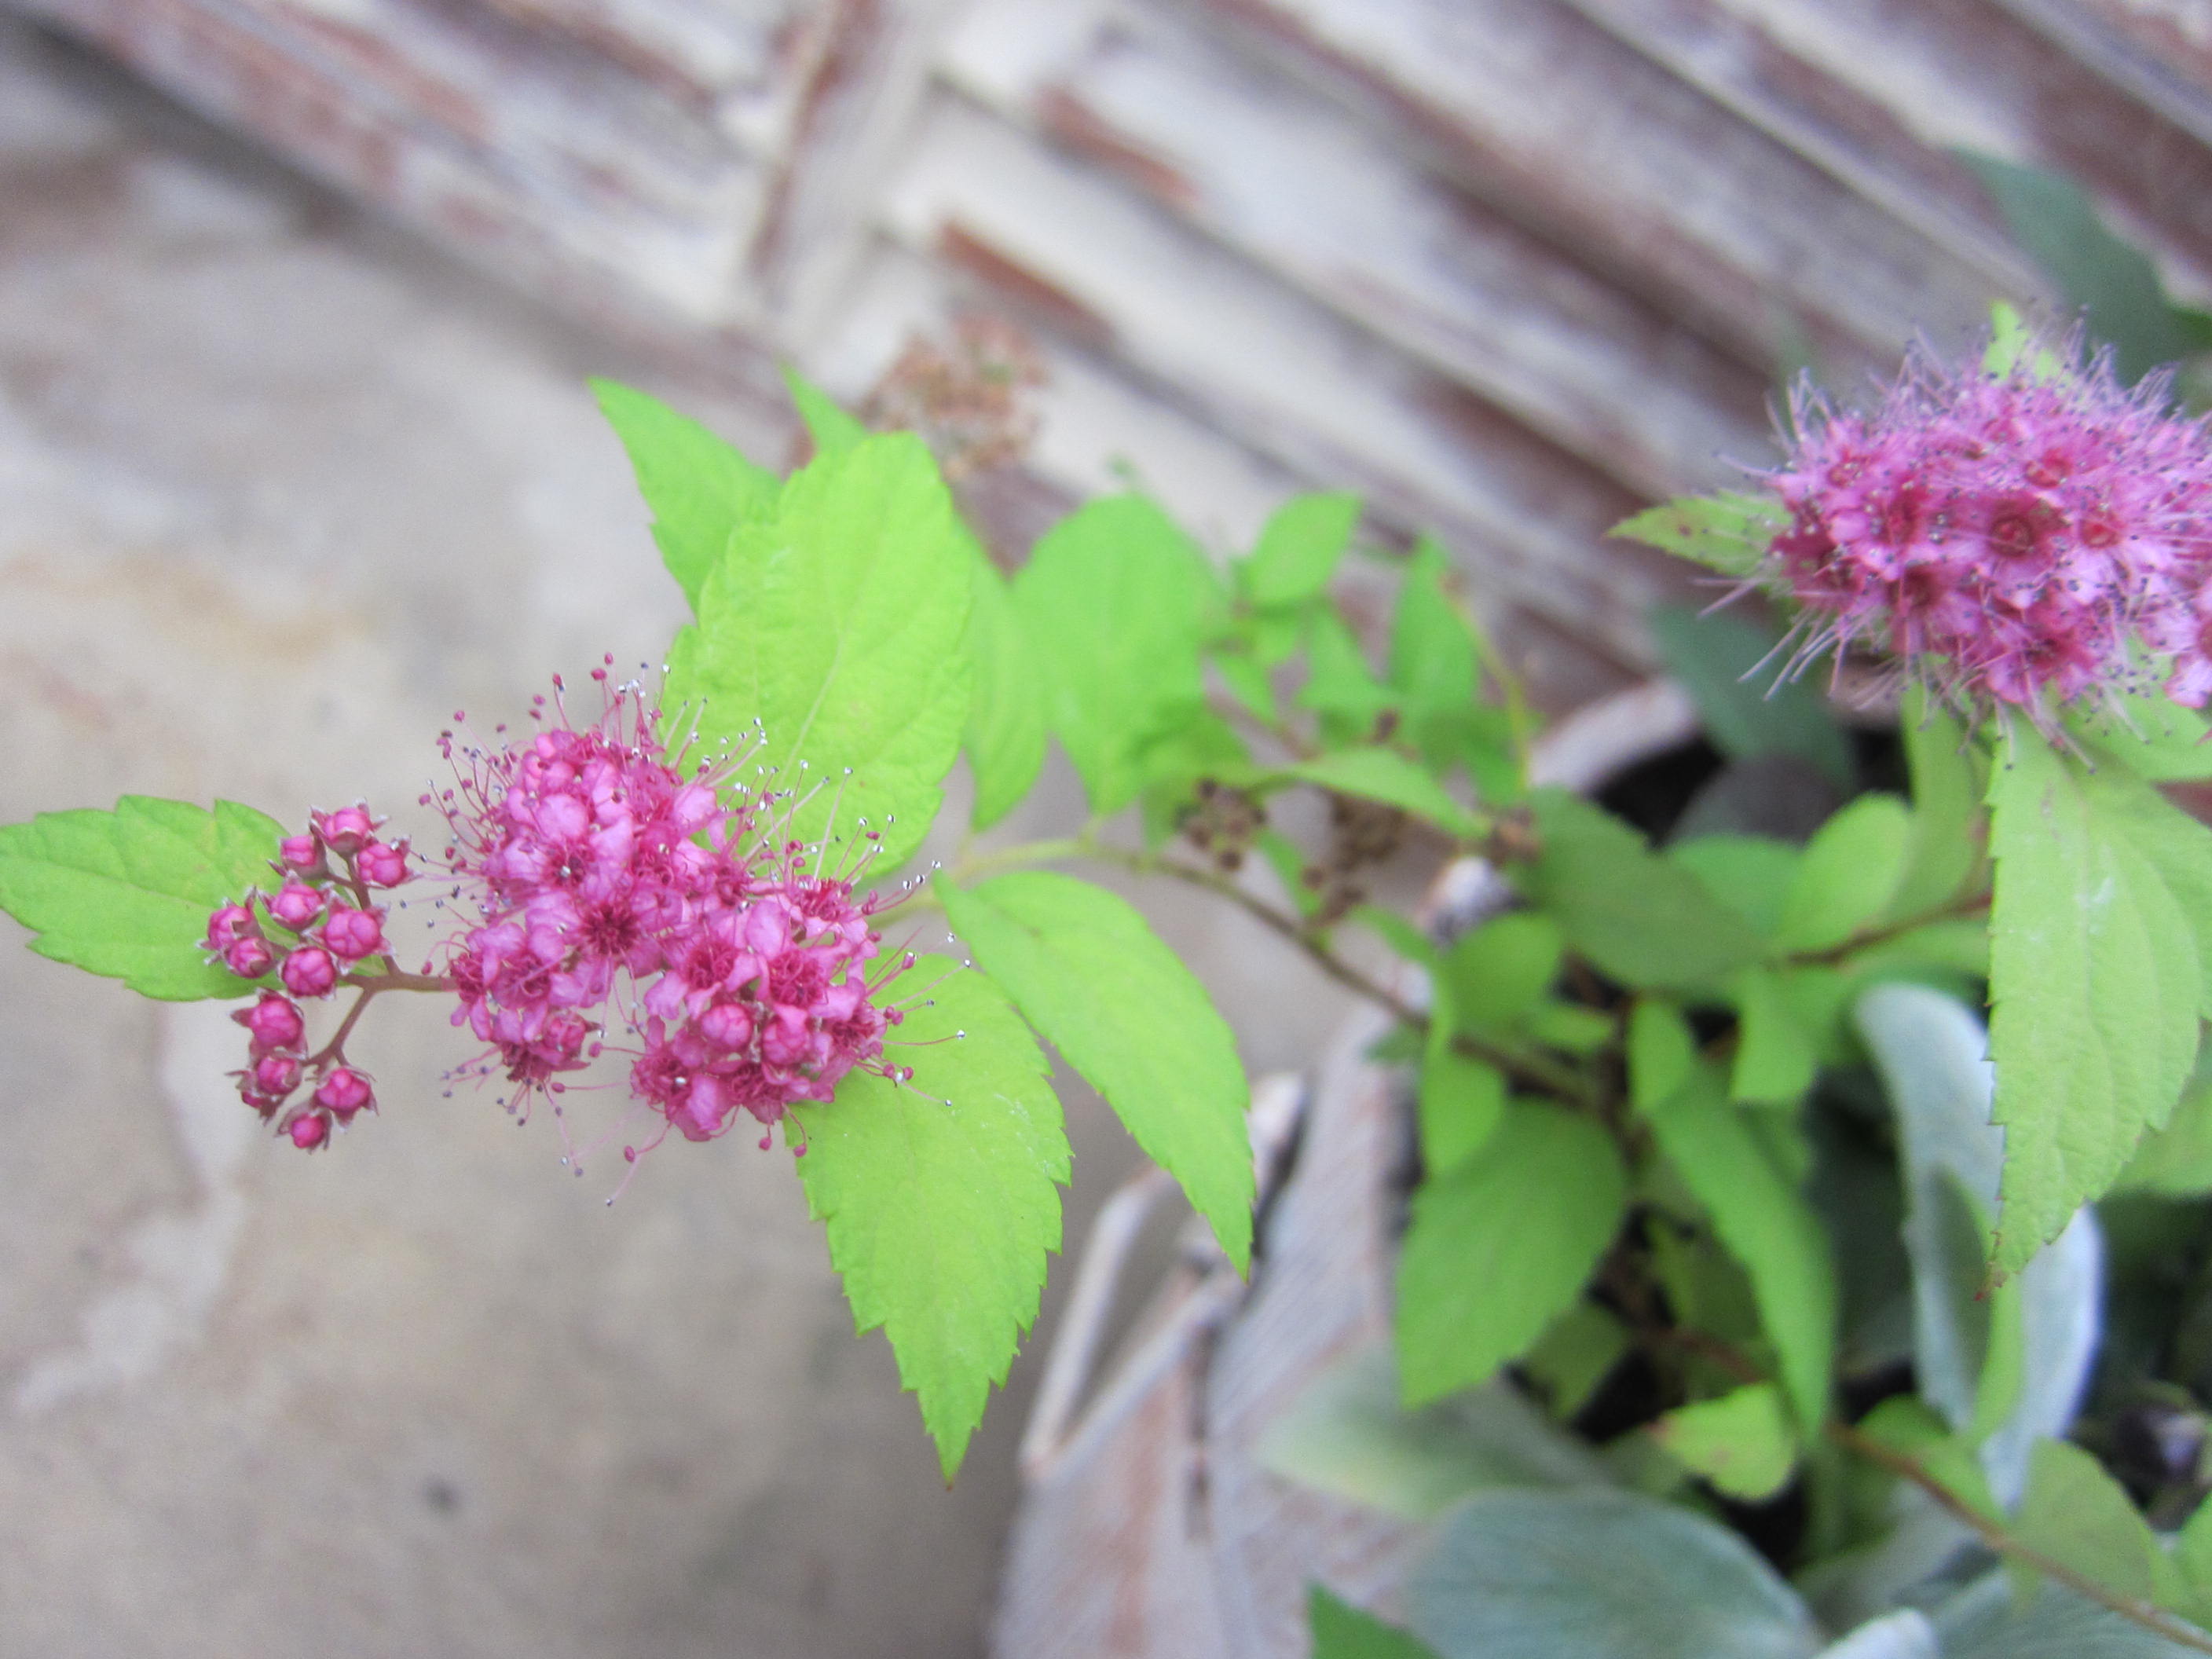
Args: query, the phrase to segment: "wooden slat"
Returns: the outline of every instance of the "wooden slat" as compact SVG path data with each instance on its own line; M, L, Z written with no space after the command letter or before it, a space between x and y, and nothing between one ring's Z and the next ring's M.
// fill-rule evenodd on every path
M1293 79L1238 57L1153 8L1107 9L1075 0L995 0L972 11L945 52L946 72L963 90L1125 179L1164 208L1644 494L1674 494L1739 477L1718 457L1757 458L1767 443L1763 380L1419 167L1370 129ZM1039 51L1021 21L1053 9L1088 14L1089 28L1055 30L1052 52Z

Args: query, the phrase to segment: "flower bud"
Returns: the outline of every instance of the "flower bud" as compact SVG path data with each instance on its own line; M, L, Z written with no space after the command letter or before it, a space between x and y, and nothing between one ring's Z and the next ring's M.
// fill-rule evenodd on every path
M237 939L223 951L222 959L229 970L242 979L253 980L265 975L275 963L275 952L266 939L257 934Z
M315 1104L330 1111L341 1124L348 1122L357 1111L374 1107L370 1079L362 1072L342 1066L331 1070L317 1086L313 1097Z
M264 991L252 1008L234 1012L231 1018L247 1030L256 1045L265 1050L293 1049L304 1039L304 1018L296 1005L275 991Z
M375 912L354 908L340 903L333 903L321 934L324 944L335 957L349 963L376 953L385 948L379 915Z
M363 806L353 806L329 813L312 813L310 818L317 835L330 849L346 858L354 855L373 837L375 822Z
M702 1035L719 1049L730 1050L743 1048L752 1039L754 1021L745 1008L733 1000L715 1000L699 1016L698 1029Z
M288 1096L298 1086L301 1074L301 1064L298 1057L287 1054L273 1053L264 1055L255 1061L251 1070L251 1079L255 1091L264 1097L281 1099Z
M301 1151L313 1151L323 1146L328 1138L329 1128L327 1121L319 1115L309 1113L295 1119L289 1126L288 1133L294 1145Z
M308 945L292 951L286 957L278 973L283 984L294 995L305 998L318 998L328 995L335 987L338 970L331 953L319 945Z
M220 954L236 940L258 932L251 908L242 904L225 904L214 911L210 917L205 941L206 949Z
M356 857L356 871L368 885L382 888L396 887L409 879L408 843L404 840L389 843L372 840L365 844Z
M322 910L325 897L319 890L296 879L288 879L277 893L265 901L266 908L274 920L295 932L301 931L314 921Z
M308 878L329 874L320 842L311 833L285 838L280 844L280 860L285 869Z

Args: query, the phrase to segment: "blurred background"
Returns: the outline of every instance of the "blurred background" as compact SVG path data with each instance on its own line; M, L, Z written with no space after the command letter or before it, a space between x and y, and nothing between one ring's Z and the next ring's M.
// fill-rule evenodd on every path
M793 362L855 406L929 431L1002 559L1080 497L1134 479L1225 551L1296 488L1356 487L1383 549L1435 532L1542 702L1565 711L1648 672L1643 613L1685 579L1604 530L1652 499L1729 483L1771 453L1771 389L1802 365L1847 389L1920 334L1955 349L2002 295L2057 316L2095 296L2066 276L2067 236L2023 227L2019 163L2065 175L2180 301L2212 295L2212 3L2172 0L0 0L0 818L141 793L245 799L286 819L361 796L404 820L453 708L505 718L556 672L657 655L679 616L621 458L582 384L606 373L665 395L773 465L801 453L776 367ZM315 1159L265 1144L223 1078L239 1044L219 1007L156 1008L8 945L0 986L0 1655L963 1656L981 1654L1017 1482L1013 1449L1055 1306L948 1493L878 1337L857 1340L788 1167L739 1139L658 1155L616 1208L559 1170L556 1140L432 1081L465 1051L433 1009L378 1024L384 1116ZM1306 1065L1339 1005L1228 917L1163 915L1231 1012L1254 1073ZM1072 1243L1136 1159L1097 1103L1073 1095Z

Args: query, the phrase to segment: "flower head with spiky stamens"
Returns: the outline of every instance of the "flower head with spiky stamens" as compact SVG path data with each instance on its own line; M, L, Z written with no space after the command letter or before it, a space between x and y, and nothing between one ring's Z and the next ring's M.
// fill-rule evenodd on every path
M2047 725L2054 706L2091 694L2161 687L2173 700L2199 707L2212 696L2212 441L2204 422L2166 413L2171 382L2156 375L2131 389L2118 383L2108 351L2085 359L2078 334L2058 346L2031 344L2002 373L1974 362L1951 365L1918 349L1871 413L1843 412L1807 386L1792 398L1796 440L1785 461L1768 476L1790 519L1769 547L1765 580L1802 607L1798 661L1866 641L1884 647L1953 703L1976 714L2012 707Z

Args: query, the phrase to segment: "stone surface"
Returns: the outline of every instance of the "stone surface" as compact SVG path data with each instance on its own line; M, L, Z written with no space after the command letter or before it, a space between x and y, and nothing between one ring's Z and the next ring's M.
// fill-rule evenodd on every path
M946 1656L977 1653L1014 1488L1012 1449L1042 1345L1035 1344L949 1492L879 1336L857 1340L786 1158L731 1140L663 1149L609 1210L618 1159L568 1177L550 1122L517 1131L489 1100L434 1081L468 1051L433 1006L377 1012L365 1045L386 1108L325 1156L304 1158L262 1137L225 1082L239 1035L214 1005L159 1008L31 955L0 929L0 1653L46 1656ZM486 720L520 713L555 670L578 678L602 651L652 662L678 616L622 460L581 385L586 372L666 382L206 131L113 75L0 18L0 682L9 712L0 820L136 792L250 801L286 819L361 796L404 820L434 764L434 734L459 706ZM1255 1066L1291 1058L1333 1006L1305 980L1244 993ZM1079 1170L1069 1237L1135 1159L1097 1102L1070 1094ZM789 443L780 410L689 393L686 399L759 454ZM1176 915L1171 928L1217 975L1249 955L1254 938Z

